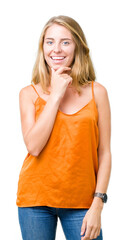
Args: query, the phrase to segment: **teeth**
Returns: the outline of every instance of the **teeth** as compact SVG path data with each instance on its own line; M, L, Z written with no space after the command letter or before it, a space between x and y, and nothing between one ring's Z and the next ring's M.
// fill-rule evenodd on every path
M65 58L66 57L50 57L54 60L61 60Z

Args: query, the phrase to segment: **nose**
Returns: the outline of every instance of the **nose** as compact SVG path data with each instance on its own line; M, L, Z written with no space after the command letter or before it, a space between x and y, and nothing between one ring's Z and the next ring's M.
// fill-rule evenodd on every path
M61 48L60 44L55 44L54 47L53 51L56 53L57 53L61 52Z

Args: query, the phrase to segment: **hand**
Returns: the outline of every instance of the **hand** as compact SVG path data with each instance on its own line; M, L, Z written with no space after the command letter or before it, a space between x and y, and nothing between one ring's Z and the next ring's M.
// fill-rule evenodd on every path
M86 240L93 239L97 238L100 234L101 226L101 211L102 210L98 209L91 207L87 212L83 220L82 226L81 229L82 234L80 235L84 235L85 232L85 236L81 237L81 240Z
M62 72L69 71L72 69L69 67L60 67L59 69L55 71L52 67L51 70L52 70L51 75L51 92L59 97L60 99L63 98L64 95L67 87L68 87L68 85L72 83L72 79L69 74L65 73Z

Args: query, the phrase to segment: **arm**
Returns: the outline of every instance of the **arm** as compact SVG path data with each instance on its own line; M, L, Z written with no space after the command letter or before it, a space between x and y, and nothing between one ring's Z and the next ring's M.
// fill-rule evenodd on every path
M110 106L107 91L103 86L97 83L96 92L96 96L98 111L98 118L99 138L98 155L99 167L97 177L97 181L95 193L96 192L106 193L108 186L110 176L111 168L111 154L110 145L111 125L111 117ZM83 230L83 234L86 231L85 237L82 238L82 240L97 238L98 234L99 236L101 225L101 212L103 208L103 204L104 204L100 198L96 197L94 197L93 201L90 208L84 218L81 230Z
M61 67L56 71L52 70L51 81L51 88L52 90L45 106L43 110L36 121L35 120L35 107L31 96L30 91L28 91L29 86L21 90L19 96L21 120L22 129L24 141L28 150L28 151L31 155L38 156L46 144L50 136L51 132L53 128L57 113L61 100L63 97L65 93L67 87L70 82L72 82L72 78L66 73L65 75L64 71L70 71L71 67Z
M39 116L36 122L35 121L35 107L31 96L29 96L27 87L21 90L19 94L20 113L23 136L25 144L29 153L34 156L38 156L40 152L43 148L48 140L49 137L51 133L55 120L59 105L59 100L55 95L51 94L50 95L46 104L43 110Z

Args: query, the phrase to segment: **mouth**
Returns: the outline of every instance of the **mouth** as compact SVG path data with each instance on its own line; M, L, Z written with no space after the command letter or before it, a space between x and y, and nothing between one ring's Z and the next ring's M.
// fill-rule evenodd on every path
M57 57L59 56L52 56L50 57L53 62L56 63L60 63L67 57L61 56Z

